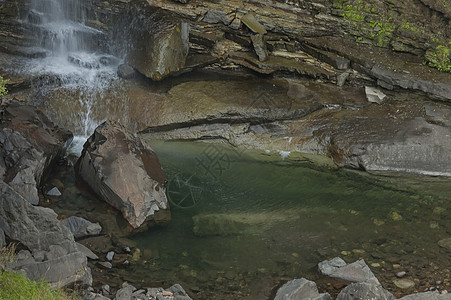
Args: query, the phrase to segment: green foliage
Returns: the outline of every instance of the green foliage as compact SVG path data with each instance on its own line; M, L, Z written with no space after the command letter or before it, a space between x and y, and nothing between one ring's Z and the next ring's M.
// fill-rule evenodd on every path
M343 7L344 3L348 1L349 0L331 0L333 7L339 9L343 9Z
M376 40L376 45L380 47L384 47L388 46L390 40L395 29L395 25L388 22L385 23L380 21L372 21L368 24L370 24L371 28L373 28L373 33L371 34L371 38Z
M0 96L3 96L7 94L6 83L10 80L8 79L4 80L2 76L0 76Z
M38 282L32 281L20 274L6 271L0 272L0 299L7 300L66 300L73 299L61 290L52 291L47 283L42 281Z
M362 5L362 1L360 1L354 5L348 5L344 6L344 10L343 17L346 19L353 21L359 22L363 22L365 18L365 16L361 13L364 9Z
M440 71L447 72L451 72L451 42L449 42L447 46L441 45L437 46L435 50L430 50L426 52L426 58L428 61L429 66L436 68Z

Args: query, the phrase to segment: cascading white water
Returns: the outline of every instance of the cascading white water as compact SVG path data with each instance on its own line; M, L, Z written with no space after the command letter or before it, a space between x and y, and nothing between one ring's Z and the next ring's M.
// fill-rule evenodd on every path
M81 2L77 0L33 0L32 7L25 21L32 27L36 34L38 42L37 46L43 49L47 55L43 58L34 59L24 71L33 74L47 75L57 80L60 91L60 98L70 94L65 104L58 104L60 108L65 105L60 111L54 109L55 118L59 120L69 119L63 125L72 131L75 136L72 151L79 153L84 141L94 130L98 124L107 118L108 109L102 106L108 102L105 98L107 93L111 94L116 77L116 72L120 59L107 53L105 47L100 41L106 41L105 33L86 24L86 18ZM35 88L48 91L50 87L45 83L41 83ZM69 103L75 99L78 103ZM67 115L69 110L73 115Z

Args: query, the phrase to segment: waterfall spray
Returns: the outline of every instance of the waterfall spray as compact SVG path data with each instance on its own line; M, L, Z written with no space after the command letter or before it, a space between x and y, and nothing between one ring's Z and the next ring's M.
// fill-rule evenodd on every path
M52 83L57 82L58 87L41 81L35 84L36 93L42 94L51 93L55 94L55 88L60 90L57 96L67 98L60 102L58 107L51 107L54 111L50 113L50 117L58 123L64 120L62 125L71 130L75 136L73 148L73 152L79 152L84 141L92 133L99 123L108 118L107 97L111 95L111 90L118 90L115 84L117 80L116 70L121 60L108 53L108 36L102 31L87 25L85 11L80 0L33 0L33 4L25 20L36 34L38 45L46 54L44 58L35 59L27 65L25 72L35 75L46 75L45 78L53 78ZM68 111L72 112L71 116L66 115ZM125 113L125 104L121 112Z

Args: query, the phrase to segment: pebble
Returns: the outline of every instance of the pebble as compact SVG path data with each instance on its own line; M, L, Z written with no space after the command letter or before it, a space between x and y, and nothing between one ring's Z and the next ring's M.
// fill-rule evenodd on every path
M371 266L375 268L377 268L381 266L379 263L371 263Z
M391 212L389 215L390 218L395 221L399 221L403 219L401 215L399 213L395 212Z
M436 281L435 284L437 285L441 285L442 283L442 281Z
M448 291L447 290L443 290L442 289L441 294L448 294Z
M57 187L53 187L53 188L49 190L46 194L49 196L56 196L58 197L62 195L60 191L59 191Z
M131 253L131 249L129 247L125 247L124 250L126 253Z
M396 277L401 278L405 276L406 274L406 272L405 271L401 271L396 273Z
M415 283L413 281L406 279L397 279L392 282L397 286L397 287L403 289L407 289L411 288L415 286Z
M107 284L106 284L101 287L102 289L102 294L105 295L109 295L110 293L110 286Z
M106 258L108 261L112 261L115 253L113 252L115 251L111 251L107 253Z

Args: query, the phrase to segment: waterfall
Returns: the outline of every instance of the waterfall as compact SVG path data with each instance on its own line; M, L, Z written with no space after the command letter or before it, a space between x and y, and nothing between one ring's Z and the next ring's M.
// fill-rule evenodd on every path
M48 98L53 98L49 115L56 123L70 129L75 135L75 152L79 152L84 141L92 133L99 123L108 118L108 100L113 90L118 91L114 84L117 80L116 70L121 60L108 53L108 34L89 25L87 21L87 12L81 0L34 0L25 21L36 36L37 46L45 53L45 57L33 59L27 66L25 72L35 75L46 75L34 77L47 78L47 80L35 84L36 93L43 95L52 94ZM59 101L54 100L56 94L58 98L66 98ZM124 113L126 105L118 110ZM49 85L48 78L52 79Z

